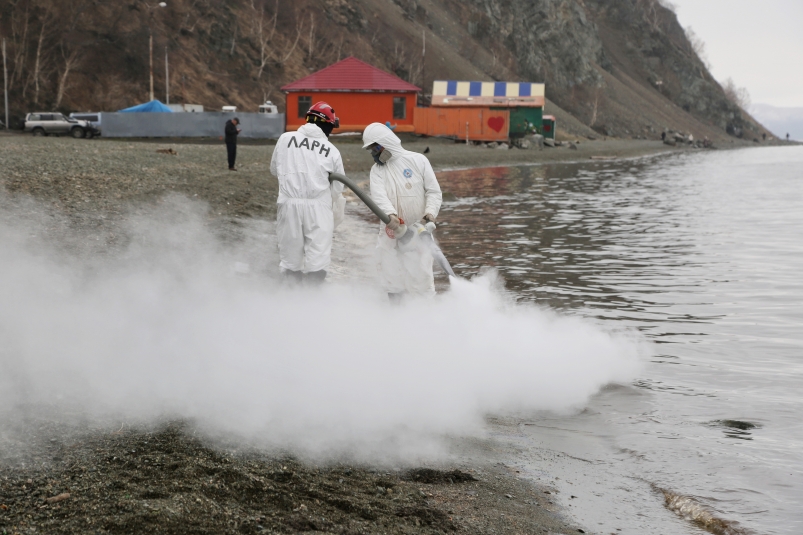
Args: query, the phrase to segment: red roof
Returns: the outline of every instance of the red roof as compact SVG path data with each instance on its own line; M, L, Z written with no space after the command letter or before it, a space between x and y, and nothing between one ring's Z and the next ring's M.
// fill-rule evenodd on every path
M349 57L308 76L282 87L281 91L377 91L400 92L421 92L420 88L403 80L395 75L386 72L353 57Z

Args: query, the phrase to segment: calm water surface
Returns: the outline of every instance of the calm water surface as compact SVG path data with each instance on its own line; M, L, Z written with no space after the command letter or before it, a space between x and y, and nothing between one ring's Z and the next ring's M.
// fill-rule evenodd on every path
M444 205L437 235L457 274L469 276L488 266L496 266L517 298L591 318L611 328L638 329L654 345L653 356L634 386L605 390L584 413L569 417L544 416L522 422L521 441L573 450L590 469L578 469L573 494L608 479L608 492L599 492L602 505L620 492L647 529L659 521L639 511L640 500L663 501L662 490L687 498L746 533L803 534L803 148L787 147L690 154L641 160L451 171L438 174L443 189L458 198ZM584 519L605 533L616 530L621 514L629 514L626 507L620 511L599 511ZM694 525L678 520L690 533ZM664 533L681 528L666 526Z

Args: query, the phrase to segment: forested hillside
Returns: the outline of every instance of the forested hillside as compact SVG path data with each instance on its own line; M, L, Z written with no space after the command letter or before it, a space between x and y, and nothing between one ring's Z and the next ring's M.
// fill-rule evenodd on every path
M16 120L31 110L93 111L116 110L149 99L149 39L152 35L155 97L165 101L165 51L169 59L170 102L197 103L214 110L228 104L252 111L267 98L284 106L281 86L352 54L424 88L423 103L434 79L496 80L546 82L549 113L557 114L560 128L577 135L603 135L621 137L655 137L666 127L720 140L730 136L756 138L766 131L726 96L693 49L674 13L655 0L169 0L163 7L153 0L3 0L0 4L0 32L6 37L11 107Z

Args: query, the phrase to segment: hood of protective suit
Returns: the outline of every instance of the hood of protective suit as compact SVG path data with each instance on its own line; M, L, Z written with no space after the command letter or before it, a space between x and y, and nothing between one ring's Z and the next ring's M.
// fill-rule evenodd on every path
M400 140L386 125L379 123L372 123L364 130L363 139L365 148L376 142L381 145L393 156L383 165L376 164L371 168L370 179L371 197L385 214L395 214L411 223L419 220L427 213L437 216L442 200L442 194L434 172L428 160L424 155L403 149Z
M384 124L378 123L373 123L367 126L363 134L363 148L367 148L374 143L377 143L389 151L393 157L399 156L406 152L403 148L400 140L393 132L393 131Z

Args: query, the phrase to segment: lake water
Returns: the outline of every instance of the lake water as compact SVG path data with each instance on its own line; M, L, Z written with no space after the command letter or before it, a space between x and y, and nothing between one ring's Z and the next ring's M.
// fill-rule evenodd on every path
M521 470L527 475L557 485L559 501L598 533L691 533L703 524L720 533L803 534L803 147L693 153L626 161L492 168L438 173L442 189L458 198L443 205L438 237L457 274L469 277L487 266L497 267L517 298L586 317L612 328L634 328L654 344L654 354L635 384L605 389L582 413L571 416L547 415L523 418L507 436L522 448ZM665 495L676 512L664 507Z

